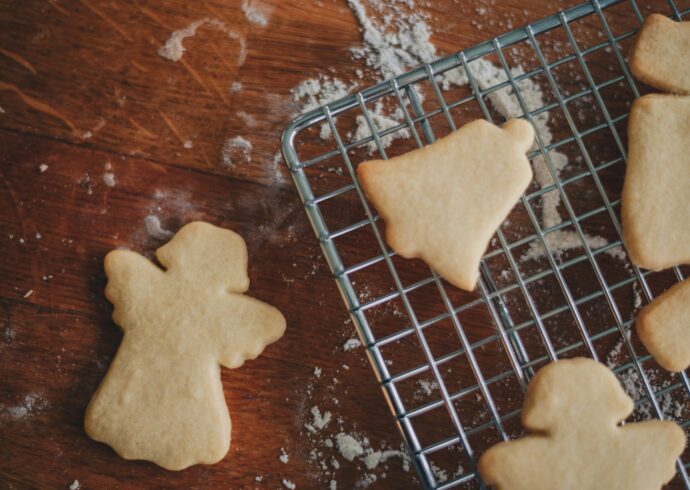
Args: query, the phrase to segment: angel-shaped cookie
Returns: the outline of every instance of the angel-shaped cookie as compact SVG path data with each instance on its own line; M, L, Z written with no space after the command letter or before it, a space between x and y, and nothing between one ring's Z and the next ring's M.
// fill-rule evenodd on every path
M194 222L183 227L169 243L157 250L156 256L166 270L160 268L139 254L124 250L116 250L106 255L105 268L108 279L106 295L114 305L113 320L125 330L122 343L103 381L89 404L85 419L85 430L91 438L109 444L123 458L149 460L167 469L179 470L198 463L213 464L225 456L230 446L231 423L220 377L220 365L237 369L245 360L256 358L266 346L280 338L285 331L285 319L277 309L243 294L249 287L246 244L238 234L206 223Z
M422 259L453 285L466 290L473 290L479 277L480 260L486 249L492 236L531 181L532 171L525 154L534 141L534 132L530 123L522 120L509 120L502 129L484 120L476 120L430 145L391 159L364 162L358 166L358 177L368 198L386 222L386 240L401 257Z
M484 481L499 490L657 490L675 475L674 461L683 451L685 440L684 431L672 422L658 420L618 425L633 411L633 402L625 393L614 374L603 365L589 359L579 358L554 362L541 369L528 386L522 414L523 425L534 434L518 440L501 443L488 450L480 459L479 471Z

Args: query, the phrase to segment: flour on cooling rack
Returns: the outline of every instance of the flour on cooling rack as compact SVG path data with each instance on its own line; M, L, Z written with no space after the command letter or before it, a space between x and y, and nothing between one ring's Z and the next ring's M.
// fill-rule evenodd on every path
M348 4L359 24L362 32L362 45L351 48L352 61L363 61L370 78L377 82L397 76L421 64L431 62L440 56L431 40L432 32L426 14L417 10L414 0L372 0L365 5L362 0L348 0ZM316 78L303 81L292 91L294 100L300 103L302 113L340 99L359 87L359 82L348 83L335 76L320 75ZM552 187L562 171L568 164L567 155L552 149L547 155L553 174L543 156L532 159L535 180L541 189ZM503 68L485 59L478 59L468 65L480 89L487 89L509 80ZM495 110L506 119L520 116L525 112L511 87L506 87L488 94L488 99ZM541 228L550 229L564 222L560 213L561 195L554 189L540 196L542 212ZM376 131L384 131L400 124L405 116L400 108L388 109L379 101L368 109ZM578 233L568 230L557 230L546 235L547 244L557 258L565 251L583 246ZM531 111L545 106L544 93L532 79L523 79L518 84L526 110ZM550 113L543 112L531 118L543 146L548 146L555 141L549 125ZM453 69L439 77L440 87L445 90L453 86L466 86L469 82L463 69ZM353 142L371 136L369 125L363 115L357 115L354 130L345 135ZM527 252L521 257L522 261L539 259L547 254L540 242L533 242ZM395 139L410 137L409 130L403 129L381 138L383 148L389 147ZM609 244L605 238L585 234L586 245L596 249ZM319 136L326 141L332 136L329 124L322 124ZM605 253L622 260L626 257L619 246ZM525 70L517 65L511 69L512 77L523 75ZM372 141L366 147L371 155L377 150L376 144ZM354 71L361 80L366 74L360 67Z

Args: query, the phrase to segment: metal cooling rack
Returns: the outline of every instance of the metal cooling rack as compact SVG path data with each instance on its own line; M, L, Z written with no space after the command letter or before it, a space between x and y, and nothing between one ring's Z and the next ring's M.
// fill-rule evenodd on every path
M630 332L635 312L627 317L622 291L639 290L646 303L660 292L655 284L658 274L672 275L663 288L683 279L688 269L676 268L661 274L619 264L613 276L604 260L607 254L623 246L619 214L620 198L611 198L605 174L612 169L622 176L626 157L624 126L628 110L615 117L603 92L619 83L635 98L642 90L628 72L621 43L632 38L644 19L638 1L594 0L424 66L303 115L292 122L283 134L283 152L300 196L329 265L425 488L483 487L475 468L479 455L492 444L519 435L519 405L526 385L538 367L559 358L585 355L604 361L600 343L617 338L625 358L612 368L619 375L631 373L643 392L635 406L647 405L651 417L668 418L668 396L681 403L675 418L687 431L690 384L686 373L671 375L659 390L650 380L654 363ZM498 230L493 244L482 261L478 291L461 294L426 267L426 277L405 284L406 268L414 262L398 259L384 241L380 220L366 200L356 177L356 163L367 158L362 149L373 144L381 158L406 141L418 146L434 142L442 124L446 132L456 129L455 117L472 103L478 104L479 116L500 123L486 98L498 90L513 90L528 122L548 111L560 111L567 134L546 143L537 135L538 149L528 157L543 156L555 185L525 193L519 203L530 232L515 241L504 225ZM538 199L548 192L558 192L565 212L564 222L550 229L541 229ZM467 65L480 58L490 58L505 71L508 80L481 89ZM466 70L470 94L448 103L437 76L454 69ZM570 145L583 163L582 172L558 179L551 157L552 150ZM403 123L378 132L370 104L384 98L402 109ZM577 254L564 259L549 245L548 234L567 228L575 231L582 243ZM538 78L555 96L545 107L529 107L521 91L523 80ZM411 298L417 290L433 287L445 310L425 320ZM572 63L584 74L585 89L568 95L554 73L560 65ZM571 198L570 185L588 181L603 204L583 213ZM372 298L362 294L368 285L353 277L376 268L394 284L390 290ZM544 270L532 272L516 256L523 245L536 242L546 251ZM538 63L524 73L511 72L507 52L516 45L527 46ZM595 216L615 237L609 244L596 249L585 240L587 221ZM396 318L404 318L404 326L382 335L376 330L374 313L395 303ZM349 252L340 250L338 242L352 235L375 244L375 253L351 261ZM601 83L590 68L591 54L604 52L621 74ZM422 359L415 365L396 371L395 346L412 339ZM405 394L404 383L420 376L435 383L431 399L421 402ZM571 52L548 62L540 41L553 32L559 33ZM571 103L585 99L604 119L583 129ZM601 164L590 145L590 136L606 132L615 155ZM320 193L313 187L328 170L321 167L338 164L342 181L335 189ZM363 116L372 134L356 141L338 124L356 116ZM449 324L447 343L457 342L459 348L438 356L431 336L442 322ZM586 48L574 32L574 23L587 23L599 32L600 40ZM330 147L317 147L316 155L302 156L303 149L318 139L315 129L325 124L330 130ZM463 465L453 474L439 472L434 457L447 450ZM459 388L450 387L460 373L444 369L451 361L462 359L472 380ZM587 266L592 278L589 289L582 290L569 275L572 267ZM624 8L636 26L615 35L610 16L620 15ZM666 13L679 20L690 15L690 5L681 5L681 0L666 0ZM463 315L478 309L484 312L488 324L482 330L470 329ZM690 489L688 465L681 456L677 463L678 474L673 484ZM483 349L495 344L507 361L506 368L493 369L496 357L485 358ZM609 315L604 327L594 326L590 313L597 306ZM505 380L515 381L518 403L502 394ZM444 418L448 431L425 438L424 428L441 424ZM425 108L420 93L424 84L433 97L433 108ZM381 140L397 132L404 136L387 150ZM535 291L534 284L549 279L553 288L546 294ZM473 402L480 421L468 420L469 405L461 405L468 399ZM556 295L563 301L543 307L541 297ZM363 217L342 225L343 216L350 218L355 207ZM566 336L549 322L565 319ZM323 210L334 202L335 215ZM421 420L429 414L433 417L432 425ZM512 280L500 282L499 277L511 276ZM500 256L504 267L494 264Z

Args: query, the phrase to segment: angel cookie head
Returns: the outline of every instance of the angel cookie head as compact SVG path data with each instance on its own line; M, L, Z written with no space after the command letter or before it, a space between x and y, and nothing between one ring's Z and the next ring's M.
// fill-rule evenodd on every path
M530 383L526 395L522 415L523 425L535 434L517 440L500 443L491 448L481 457L478 470L484 481L499 490L594 489L646 490L659 488L675 475L675 460L682 453L685 443L684 431L673 422L657 420L619 425L633 411L633 402L625 393L614 374L603 365L589 359L579 358L554 362L541 369Z
M245 360L256 358L266 346L280 338L285 331L285 319L277 309L243 294L249 287L247 272L247 250L243 239L237 233L200 222L193 222L183 227L168 244L158 249L156 255L164 270L135 252L117 249L106 256L105 267L108 283L105 296L114 304L113 320L124 330L124 337L110 368L87 408L84 427L91 438L109 444L123 458L149 460L167 469L179 470L198 463L214 463L223 458L229 449L231 424L220 377L220 365L237 369Z

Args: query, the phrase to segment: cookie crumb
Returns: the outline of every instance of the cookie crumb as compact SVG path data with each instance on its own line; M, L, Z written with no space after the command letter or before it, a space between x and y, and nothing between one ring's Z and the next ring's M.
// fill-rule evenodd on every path
M289 455L285 452L284 448L281 447L280 450L281 450L281 454L279 457L280 462L284 464L287 464L289 461Z
M69 486L69 490L77 490L81 488L81 486L78 480L74 480Z
M289 489L290 490L294 490L296 487L296 485L292 482L290 480L284 479L283 478L282 482L285 488Z
M48 170L49 166L46 164L41 164L40 163L39 168L40 173L43 173Z

